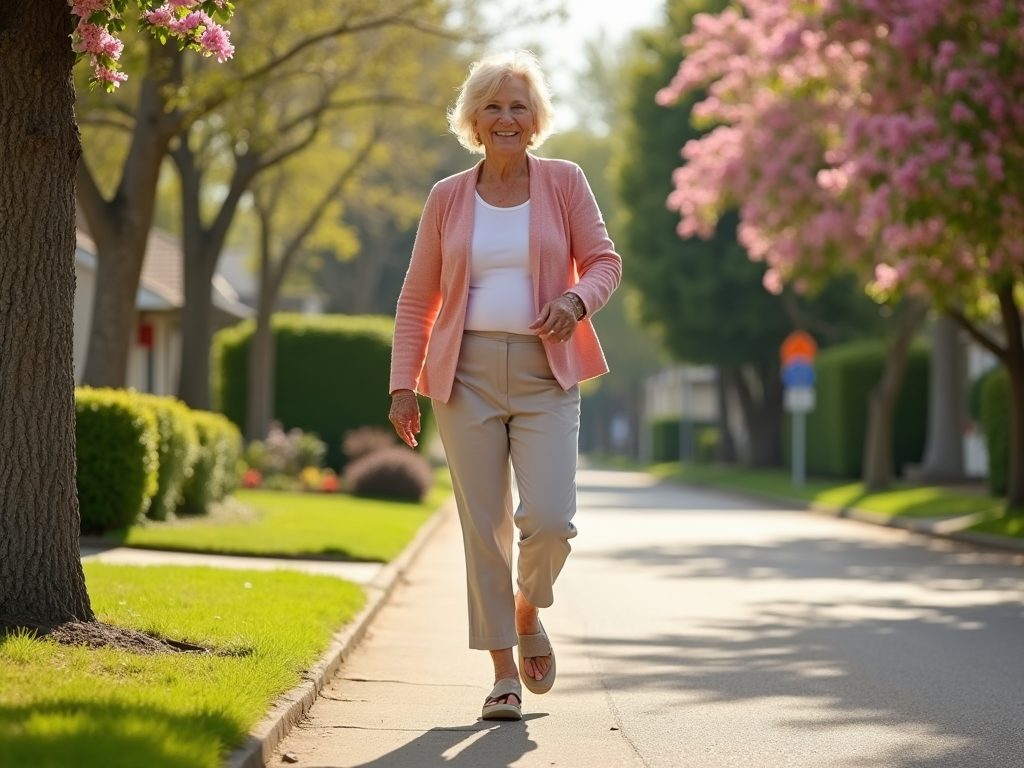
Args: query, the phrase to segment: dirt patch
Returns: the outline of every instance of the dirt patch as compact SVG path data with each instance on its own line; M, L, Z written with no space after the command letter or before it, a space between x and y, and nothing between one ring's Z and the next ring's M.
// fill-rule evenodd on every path
M0 632L10 632L25 629L36 632L38 636L46 636L63 645L97 648L106 647L118 648L145 655L168 653L210 653L209 649L190 644L167 639L156 638L142 632L97 621L89 622L70 621L54 626L39 624L35 622L0 620Z

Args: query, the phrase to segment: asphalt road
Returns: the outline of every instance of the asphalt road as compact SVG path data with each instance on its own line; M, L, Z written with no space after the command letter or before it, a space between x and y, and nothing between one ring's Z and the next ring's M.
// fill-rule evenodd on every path
M280 751L296 754L299 766L396 768L542 766L640 766L674 768L1024 768L1024 557L860 523L777 509L728 494L657 483L637 473L581 471L575 549L556 589L556 605L542 614L558 655L558 682L546 697L526 695L524 722L498 725L477 720L491 677L486 654L465 649L464 573L459 529L454 518L441 528L371 630L370 635Z

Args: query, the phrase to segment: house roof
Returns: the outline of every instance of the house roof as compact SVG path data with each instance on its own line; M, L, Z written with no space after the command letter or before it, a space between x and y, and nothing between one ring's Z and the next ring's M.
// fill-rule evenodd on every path
M168 233L152 228L148 238L136 299L136 308L141 311L174 311L184 306L184 273L183 256L179 241ZM254 310L239 301L238 295L223 277L215 275L211 288L211 297L216 308L237 319L246 319L254 316ZM96 268L96 244L83 230L77 230L76 261L94 272Z

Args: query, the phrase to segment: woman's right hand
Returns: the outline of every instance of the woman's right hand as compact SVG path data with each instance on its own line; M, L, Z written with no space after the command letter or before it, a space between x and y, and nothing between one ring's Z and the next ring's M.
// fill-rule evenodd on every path
M388 418L394 426L397 434L404 442L412 448L418 446L415 436L420 430L420 411L417 396L412 390L405 389L392 392L392 403Z

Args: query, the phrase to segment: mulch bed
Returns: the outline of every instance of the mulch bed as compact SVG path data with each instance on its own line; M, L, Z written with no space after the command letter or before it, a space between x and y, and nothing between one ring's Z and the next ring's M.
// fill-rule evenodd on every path
M0 635L26 629L35 632L39 637L46 636L63 645L76 646L84 646L92 648L113 647L147 655L166 653L210 653L209 649L168 639L156 638L142 632L96 621L87 622L71 621L55 625L49 625L23 620L12 620L0 618Z

